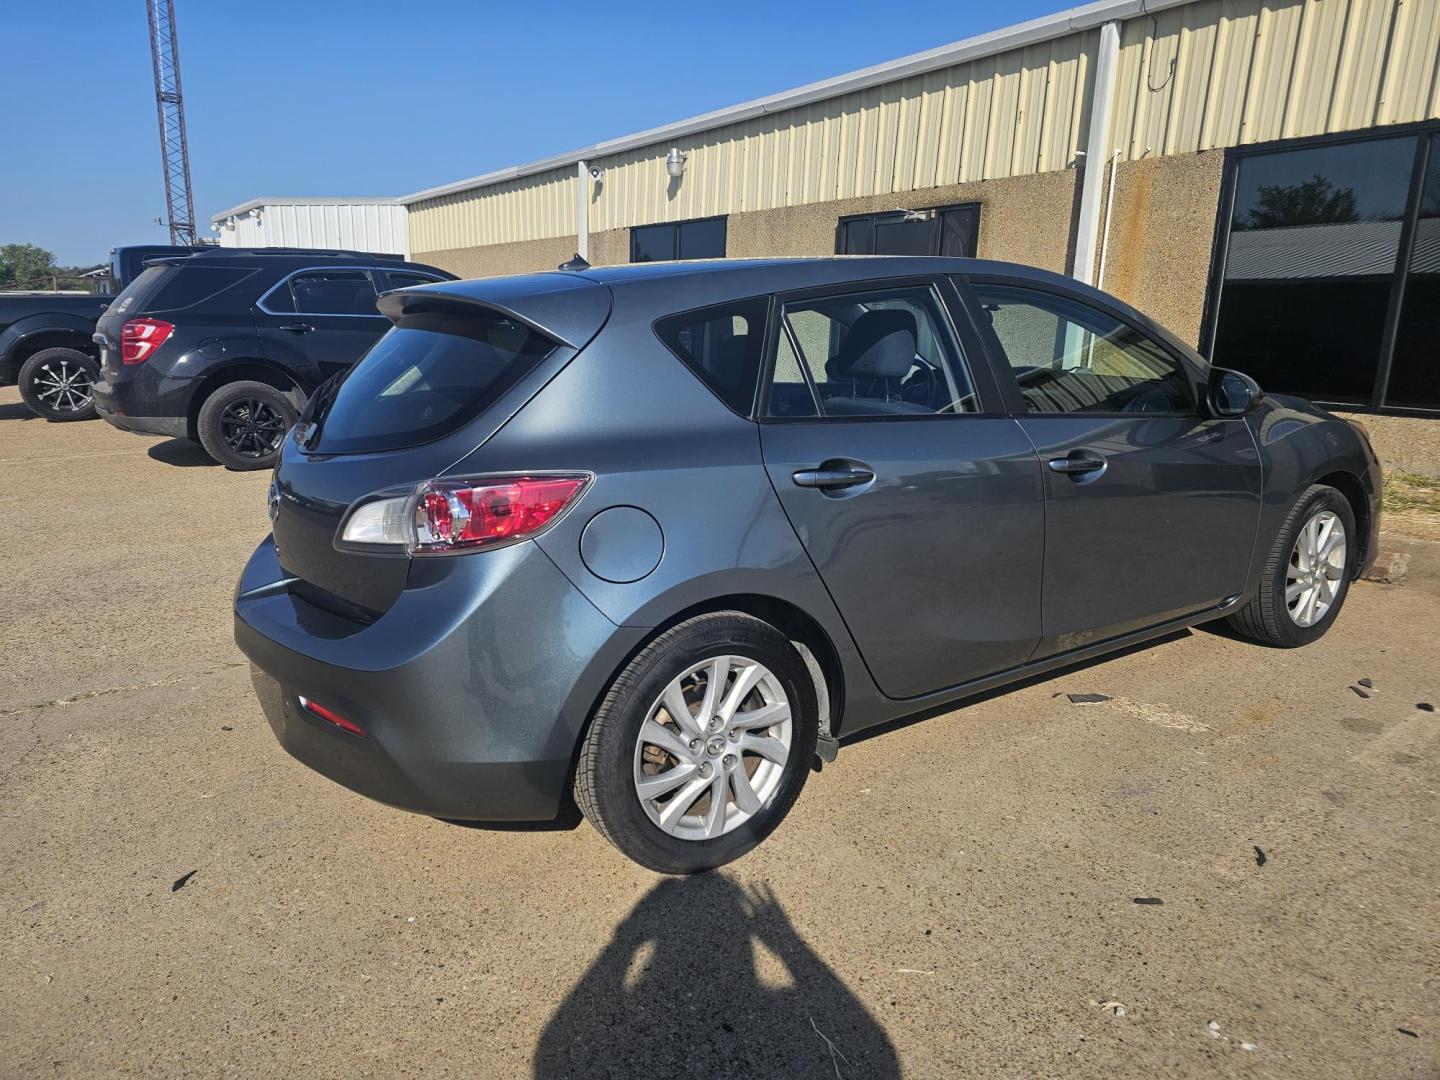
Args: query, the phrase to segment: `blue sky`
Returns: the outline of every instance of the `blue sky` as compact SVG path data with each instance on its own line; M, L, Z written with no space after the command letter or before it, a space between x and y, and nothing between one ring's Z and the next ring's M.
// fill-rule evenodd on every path
M621 135L919 51L1065 8L1064 0L1020 0L984 5L935 0L683 3L448 2L444 0L176 0L197 220L206 233L210 214L258 195L398 195ZM0 35L8 42L0 82L0 243L33 242L54 251L62 264L98 262L121 243L165 242L163 193L144 0L2 0Z

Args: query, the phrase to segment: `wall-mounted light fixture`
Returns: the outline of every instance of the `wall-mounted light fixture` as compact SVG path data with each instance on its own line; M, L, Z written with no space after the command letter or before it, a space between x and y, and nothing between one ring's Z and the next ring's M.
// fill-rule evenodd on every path
M672 146L665 159L666 173L673 178L678 178L683 175L688 155L677 148Z

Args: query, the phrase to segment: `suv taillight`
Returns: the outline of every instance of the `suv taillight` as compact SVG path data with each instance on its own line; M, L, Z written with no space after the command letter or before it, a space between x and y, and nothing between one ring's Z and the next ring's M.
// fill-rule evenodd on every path
M121 338L121 357L124 364L139 364L148 360L161 345L170 337L174 330L174 325L166 321L149 318L136 318L123 323Z
M531 537L544 530L577 500L592 478L586 474L553 474L444 479L430 481L409 492L366 502L354 509L343 526L339 539L342 544L359 546L404 547L410 554L441 554L476 550Z

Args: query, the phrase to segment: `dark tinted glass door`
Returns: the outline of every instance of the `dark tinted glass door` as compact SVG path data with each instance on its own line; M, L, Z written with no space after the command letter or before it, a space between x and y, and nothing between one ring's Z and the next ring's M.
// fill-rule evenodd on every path
M631 262L723 258L726 253L726 218L719 217L680 222L635 227L631 229Z
M1236 167L1234 201L1211 354L1216 363L1248 372L1268 389L1299 394L1323 402L1365 404L1373 403L1398 255L1401 247L1417 142L1414 135L1329 144L1241 157Z
M1384 404L1403 408L1440 409L1440 133L1430 138L1424 149L1426 156L1417 217Z
M975 257L978 231L979 209L975 204L914 211L898 211L841 218L837 234L837 254L872 255L916 255L962 257Z

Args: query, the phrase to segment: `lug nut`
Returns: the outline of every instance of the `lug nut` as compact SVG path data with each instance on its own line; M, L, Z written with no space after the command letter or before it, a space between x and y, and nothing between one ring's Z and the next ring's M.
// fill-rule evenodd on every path
M738 742L741 737L741 733L739 729L732 729L729 733L729 737L732 742Z
M703 778L708 778L712 772L712 765L708 762L703 762L699 767L699 775Z
M727 754L723 759L723 762L726 768L733 768L736 761L736 756Z
M713 718L712 718L709 724L709 729L713 731L718 729L723 726L721 720L718 716Z
M691 739L689 743L689 748L693 751L697 751L701 748L701 743L699 739Z

